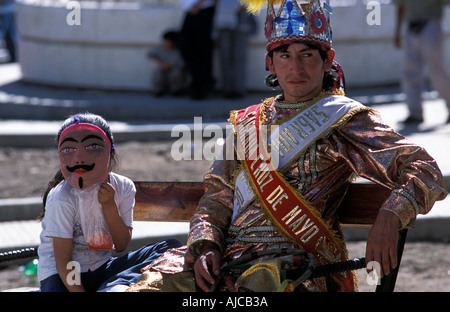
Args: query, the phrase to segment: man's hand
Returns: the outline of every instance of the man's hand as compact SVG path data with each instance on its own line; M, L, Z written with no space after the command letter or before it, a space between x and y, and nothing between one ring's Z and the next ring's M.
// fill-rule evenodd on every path
M197 285L205 292L210 290L211 286L215 283L215 279L213 275L217 276L220 272L221 260L221 253L213 243L205 244L202 252L194 264L195 278Z
M378 215L373 225L368 237L366 249L366 263L373 261L375 261L380 264L381 272L376 272L380 274L380 278L389 274L391 268L395 268L397 265L397 247L399 218L394 213L385 210L381 210Z

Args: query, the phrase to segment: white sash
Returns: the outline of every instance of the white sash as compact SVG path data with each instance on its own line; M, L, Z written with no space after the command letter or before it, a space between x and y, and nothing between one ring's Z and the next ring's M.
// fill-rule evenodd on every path
M344 96L333 95L322 99L300 112L290 119L284 122L272 132L269 141L270 148L272 149L272 160L276 168L285 168L293 159L297 159L300 153L304 153L307 148L317 140L323 137L329 131L334 128L341 119L352 110L356 109L365 108L362 104ZM244 209L253 201L255 194L248 180L247 172L243 170L237 175L235 183L234 206L232 222L239 212ZM278 153L279 157L273 157L273 152ZM264 178L263 173L260 177Z

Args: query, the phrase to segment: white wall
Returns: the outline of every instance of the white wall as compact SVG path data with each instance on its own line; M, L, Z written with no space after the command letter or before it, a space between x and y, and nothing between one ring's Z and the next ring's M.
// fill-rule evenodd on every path
M24 80L54 85L110 89L149 90L152 65L146 58L146 51L159 43L162 32L168 29L178 29L181 25L184 13L177 6L166 4L162 5L131 2L109 3L81 2L81 25L67 25L66 18L71 11L65 8L67 1L47 0L19 0L17 7L17 22L20 35L19 48L19 59ZM399 83L402 67L402 51L394 49L392 42L395 20L395 6L388 4L381 4L381 25L369 26L366 21L367 14L371 12L360 1L354 6L334 6L332 19L333 33L333 44L336 51L336 59L340 62L344 69L348 86L366 86ZM267 90L263 78L267 75L264 64L264 41L263 28L266 14L263 12L257 17L260 31L251 41L247 50L248 55L247 76L249 90ZM215 66L216 77L220 77L218 71L220 66ZM450 40L447 35L446 45L450 50ZM450 16L448 8L445 16ZM450 33L446 24L446 34Z

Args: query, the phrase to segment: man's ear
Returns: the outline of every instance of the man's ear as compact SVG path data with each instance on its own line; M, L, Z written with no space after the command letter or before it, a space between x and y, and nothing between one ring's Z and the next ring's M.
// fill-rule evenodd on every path
M273 64L273 60L270 56L266 54L265 58L266 66L266 70L270 71L271 74L276 74L275 71Z
M324 68L324 72L329 72L331 69L335 55L335 50L333 49L331 49L327 51L327 59L325 61Z

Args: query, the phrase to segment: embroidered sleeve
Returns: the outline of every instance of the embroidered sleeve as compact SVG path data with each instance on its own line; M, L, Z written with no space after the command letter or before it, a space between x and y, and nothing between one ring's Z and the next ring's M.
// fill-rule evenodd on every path
M234 170L236 165L234 161L230 160L215 160L208 173L204 176L205 190L205 194L201 199L190 224L190 231L187 244L190 251L194 257L197 257L205 240L213 242L222 250L224 237L230 224L233 211L233 204L234 188L231 183ZM224 148L223 154L226 153Z
M234 131L227 140L233 141L233 151L227 151L228 144L224 145L221 159L215 160L210 169L205 175L203 181L205 185L205 194L201 199L194 215L190 223L190 231L188 236L187 245L190 253L195 257L199 256L202 245L205 241L214 242L222 252L226 233L230 225L233 212L234 184L234 175L239 164L236 155L236 139ZM237 115L239 111L231 111L229 121L232 125L236 124ZM232 156L230 160L230 152Z
M430 211L435 201L444 199L447 194L442 174L435 160L421 147L413 143L383 123L379 117L372 112L358 114L339 129L338 133L343 136L345 143L341 145L340 153L346 160L356 174L367 179L383 185L391 189L392 193L381 209L391 211L399 217L402 227L408 226L415 218L417 214L425 214Z

